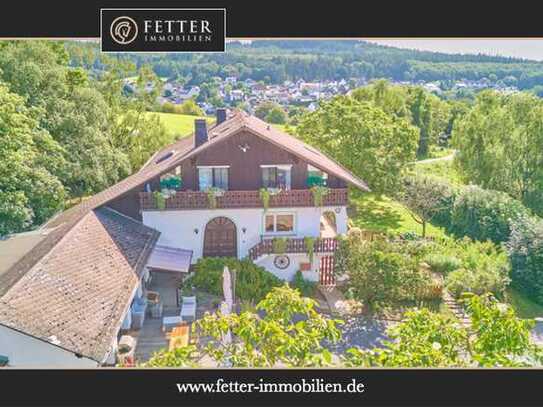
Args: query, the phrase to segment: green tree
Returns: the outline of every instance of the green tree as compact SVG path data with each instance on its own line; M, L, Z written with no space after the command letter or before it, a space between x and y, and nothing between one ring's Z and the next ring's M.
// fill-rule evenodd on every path
M298 291L285 286L275 288L255 307L258 312L246 311L236 314L223 315L219 313L207 315L197 323L200 335L209 338L204 351L220 364L238 367L273 367L280 363L290 367L326 366L332 363L330 352L322 344L323 340L336 341L341 337L337 327L338 321L327 318L315 310L316 302L309 298L301 297ZM234 339L229 343L222 340L230 330Z
M407 312L403 321L388 332L392 341L384 343L384 347L366 351L356 348L350 349L345 359L345 365L350 366L377 367L509 367L534 366L541 363L541 351L530 339L530 331L534 321L524 320L516 317L514 311L508 305L498 302L490 295L478 296L473 295L466 298L466 308L471 320L471 326L466 328L452 318L423 309Z
M478 95L474 108L454 125L452 142L459 151L454 160L466 180L480 185L485 188L504 191L539 213L543 213L543 141L543 102L535 96L527 94L502 95L492 91L485 91Z
M287 120L287 115L285 111L281 107L277 106L273 108L272 108L266 117L266 121L273 124L285 124Z
M10 233L22 231L34 224L41 224L62 207L65 193L64 189L58 178L51 174L50 169L62 169L65 164L62 158L62 149L51 137L47 132L39 127L36 117L37 111L26 108L23 98L8 91L6 85L0 84L0 236Z
M452 197L452 190L448 183L441 181L436 178L420 174L415 174L404 177L403 186L396 195L399 201L404 204L409 211L414 221L418 223L422 226L422 237L426 237L426 229L427 223L431 221L433 217L443 211L450 210Z
M406 120L387 114L382 110L367 102L360 102L350 97L340 96L329 101L321 103L316 111L303 116L296 129L297 134L308 143L314 145L335 159L367 182L372 190L378 193L390 192L397 189L401 181L401 177L407 163L414 160L418 136L417 129L410 125Z

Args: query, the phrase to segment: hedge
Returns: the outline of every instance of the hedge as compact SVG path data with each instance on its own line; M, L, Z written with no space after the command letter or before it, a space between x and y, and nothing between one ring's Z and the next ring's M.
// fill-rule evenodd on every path
M511 223L521 217L530 215L530 211L521 202L514 199L505 193L497 191L483 189L477 186L468 186L463 188L458 192L452 208L450 223L447 228L451 232L459 237L467 236L473 239L482 241L489 240L499 244L508 240L511 232Z

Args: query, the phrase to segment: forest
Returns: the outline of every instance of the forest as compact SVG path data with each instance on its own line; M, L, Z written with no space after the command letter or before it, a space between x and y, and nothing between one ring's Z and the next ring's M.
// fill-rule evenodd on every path
M281 83L286 80L303 79L307 81L333 80L363 77L368 80L379 78L385 78L397 81L447 81L464 79L475 80L486 78L503 81L520 89L529 89L543 85L543 63L515 58L483 55L451 54L394 48L361 41L347 40L340 41L282 40L262 40L249 43L227 42L227 52L220 54L171 54L164 56L153 54L126 54L118 57L134 62L137 67L149 65L158 76L181 79L191 85L200 85L214 76L224 77L235 76L240 80L251 79L268 83ZM73 57L72 64L81 65L89 69L100 71L104 66L98 50L98 45L93 43L69 43Z

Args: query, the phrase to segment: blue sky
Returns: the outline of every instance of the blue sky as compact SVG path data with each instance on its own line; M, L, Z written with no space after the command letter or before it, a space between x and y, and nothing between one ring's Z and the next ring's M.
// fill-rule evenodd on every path
M405 48L451 53L466 53L509 56L543 61L543 38L522 39L430 39L367 39L367 41L374 42L379 44Z

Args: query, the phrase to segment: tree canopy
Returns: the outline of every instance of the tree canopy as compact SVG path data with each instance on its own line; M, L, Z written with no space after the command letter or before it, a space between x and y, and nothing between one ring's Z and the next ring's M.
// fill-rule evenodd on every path
M297 134L307 143L312 144L334 158L358 176L366 181L372 190L379 193L394 191L398 186L406 164L415 159L418 137L418 131L405 119L390 115L370 102L362 102L347 96L340 96L320 104L317 110L302 117L296 129Z

